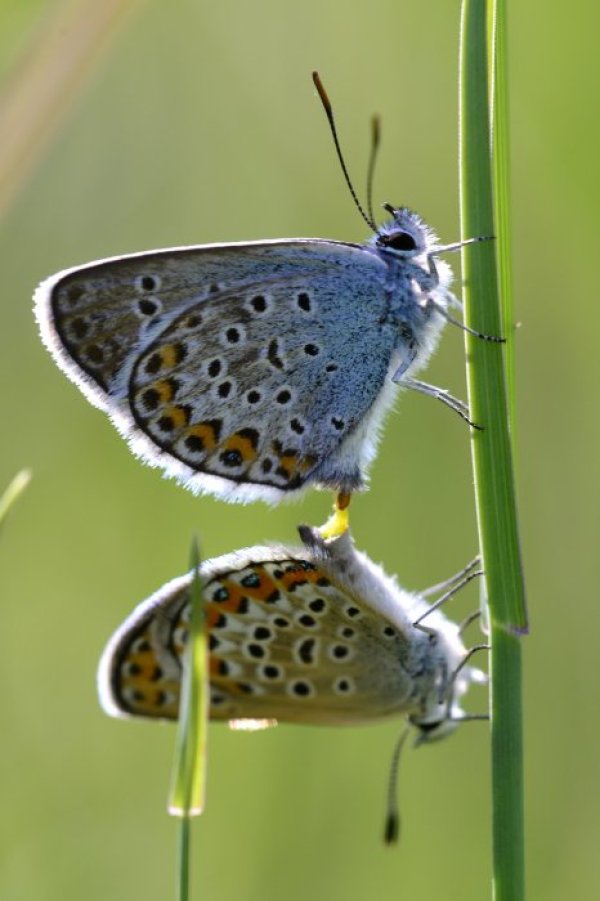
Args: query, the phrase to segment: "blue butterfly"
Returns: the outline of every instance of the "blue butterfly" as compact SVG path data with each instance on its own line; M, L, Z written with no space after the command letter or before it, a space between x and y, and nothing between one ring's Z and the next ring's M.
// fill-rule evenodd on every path
M205 245L159 250L110 258L63 271L41 283L35 295L35 309L43 340L61 368L94 405L106 411L135 454L196 492L209 492L229 500L276 502L309 486L323 487L347 496L365 486L365 474L375 454L382 422L400 389L406 388L439 398L466 418L466 407L443 390L416 379L435 349L446 321L456 322L449 309L461 306L450 290L451 270L438 256L461 245L443 245L415 212L385 204L391 219L376 229L371 217L364 216L376 233L364 244L321 239L293 239Z

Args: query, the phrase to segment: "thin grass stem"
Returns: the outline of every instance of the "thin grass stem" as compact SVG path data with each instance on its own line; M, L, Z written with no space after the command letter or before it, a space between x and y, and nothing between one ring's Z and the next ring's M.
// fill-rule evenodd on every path
M0 497L0 527L2 526L9 512L29 483L31 479L31 471L24 469L16 474Z
M177 742L168 807L169 813L180 818L178 837L177 894L178 901L189 901L191 817L201 814L204 806L206 775L206 752L209 706L208 665L208 654L201 580L199 570L199 554L196 542L192 544L191 561L192 579L190 585L190 602L191 610L187 648L184 658Z
M496 248L490 243L466 246L463 251L465 318L469 327L488 334L503 334L510 339L509 349L465 335L470 416L484 429L472 432L472 452L478 529L489 604L491 650L491 678L490 683L493 825L493 895L496 901L521 901L524 897L524 853L521 671L520 635L528 628L517 521L511 422L514 405L514 358L512 350L513 323L510 296L501 304L499 284L505 292L511 283L509 253L507 107L505 87L506 41L497 6L488 6L487 0L462 0L460 79L460 169L462 238L494 233ZM490 109L491 85L494 95L493 117ZM503 160L496 160L499 145ZM501 47L502 57L493 55Z

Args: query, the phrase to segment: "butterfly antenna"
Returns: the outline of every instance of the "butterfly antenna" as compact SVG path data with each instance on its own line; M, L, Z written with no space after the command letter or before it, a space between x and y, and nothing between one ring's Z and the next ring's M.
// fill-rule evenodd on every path
M347 184L358 211L366 223L372 231L377 232L377 228L375 224L372 216L369 217L361 205L349 176L340 145L335 124L332 107L331 103L319 76L318 72L314 71L312 74L313 81L318 93L324 109L327 116L339 161Z
M372 225L374 221L372 198L375 166L379 149L381 134L381 130L380 119L378 115L373 115L371 122L371 144L367 175L367 211Z
M389 775L387 797L387 805L385 821L384 838L385 845L397 844L400 831L400 818L397 800L397 787L399 763L401 753L410 729L406 728L401 734L396 744L393 752Z

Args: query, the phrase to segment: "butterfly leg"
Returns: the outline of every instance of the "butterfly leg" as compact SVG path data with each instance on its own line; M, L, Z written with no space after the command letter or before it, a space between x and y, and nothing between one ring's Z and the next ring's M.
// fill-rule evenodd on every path
M333 513L325 523L318 530L321 536L325 539L337 538L349 529L349 506L351 498L351 494L347 493L338 493L333 506Z
M463 714L452 716L453 689L459 675L473 655L481 651L489 651L492 645L485 643L481 643L470 648L451 675L445 687L445 693L447 698L446 719L449 720L461 721L463 719L487 719L489 715L473 715Z
M481 557L478 555L473 559L462 569L449 578L441 582L431 586L425 589L419 590L419 594L425 598L430 596L439 594L448 590L459 583L465 576L481 565Z
M417 346L412 331L408 327L402 337L407 350L406 355L392 377L392 381L396 384L405 384L404 375L412 365L416 359L417 355Z
M506 338L486 334L470 328L466 324L452 316L448 311L445 304L434 299L431 294L427 292L424 306L431 304L439 314L445 318L448 322L458 327L464 331L474 336L483 340L499 343L505 343ZM436 288L439 284L439 276L433 255L429 255L428 259L430 275ZM446 290L444 293L445 299L447 304L462 309L462 304L451 292ZM445 250L454 248L449 245ZM484 239L474 239L477 240L486 240Z
M486 334L471 328L450 314L444 305L435 301L429 295L428 301L443 318L448 322L458 327L462 330L478 338L489 342L498 343L506 343L506 338L499 336Z
M436 304L435 307L448 322L459 327L464 331L478 338L489 342L498 343L506 343L506 338L499 336L486 334L471 328L448 313L448 311L442 307Z
M470 625L478 619L480 619L482 614L481 610L476 610L463 619L459 625L458 635L462 637L464 633Z
M462 576L459 581L455 581L449 589L435 602L429 608L429 609L413 622L413 627L420 629L426 632L436 631L431 630L427 627L422 626L422 620L429 616L433 611L438 609L465 586L473 579L483 575L483 570L471 568L463 572Z
M442 389L419 380L408 378L402 378L399 383L405 387L422 393L440 400L456 413L473 428L483 431L483 427L471 421L468 415L469 411L466 404L449 393L446 389Z

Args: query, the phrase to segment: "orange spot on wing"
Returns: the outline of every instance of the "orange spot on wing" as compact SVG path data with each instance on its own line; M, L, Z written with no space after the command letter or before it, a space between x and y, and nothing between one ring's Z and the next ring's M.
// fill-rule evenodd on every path
M208 626L212 627L223 613L238 613L243 602L247 599L247 593L246 589L242 589L234 582L227 579L221 579L215 584L219 586L214 589L218 597L213 597L210 590L209 595L212 599L206 602L206 613ZM218 596L222 592L222 598Z
M299 569L286 572L281 577L280 582L286 589L293 585L308 583L316 583L321 577L323 575L316 570L310 570Z
M181 356L180 350L176 344L168 344L161 347L159 353L161 358L162 366L166 368L173 368L180 362Z
M256 600L263 601L273 594L277 589L275 581L271 579L265 570L254 568L254 572L260 580L260 583L256 586L243 587L248 597Z
M249 465L256 457L257 453L255 443L249 438L242 433L234 433L226 439L222 446L224 451L238 451L244 462Z
M296 454L286 454L280 457L280 464L283 468L287 469L291 472L295 471L297 464L297 458Z
M219 605L212 603L207 603L205 606L205 616L206 626L208 630L212 629L218 621L223 612L219 610Z
M157 666L157 660L156 655L150 641L149 635L146 631L136 636L136 643L140 644L144 644L144 649L136 650L130 647L129 651L122 661L122 665L123 669L121 673L123 683L132 684L138 681L148 681Z
M164 380L160 380L154 383L151 387L154 390L160 395L160 401L164 404L172 400L174 393L173 384L167 379Z
M314 467L317 462L318 458L312 455L306 455L300 459L298 466L301 472L305 473Z
M130 712L140 716L151 717L157 717L163 719L177 719L179 711L179 686L173 683L169 683L164 686L170 693L175 692L173 701L165 702L163 689L154 689L150 691L145 691L139 698L127 701L127 708Z
M223 580L222 585L228 590L228 599L222 602L219 602L218 606L222 611L236 613L240 607L242 600L245 598L246 590L242 590L236 583L228 580Z
M178 712L179 684L176 680L164 678L152 646L144 650L131 651L123 661L120 676L120 693L130 692L125 707L140 715L175 718ZM139 638L149 640L146 632ZM173 699L166 704L165 700L168 697Z
M173 422L173 428L181 428L187 425L189 418L189 409L181 406L173 406L168 408L163 412L163 416L169 417Z
M220 676L220 659L213 655L209 655L209 677L213 678Z
M301 484L301 474L306 474L318 462L318 458L313 455L309 454L301 456L297 450L288 448L283 450L279 442L273 442L272 446L277 456L278 464L278 474L286 478L289 483L295 476Z
M202 441L204 450L211 451L217 446L218 436L218 432L214 425L209 422L201 422L189 428L187 435L200 439Z
M298 460L296 452L288 452L280 455L278 459L278 469L279 473L284 475L289 480L295 474L298 469Z

